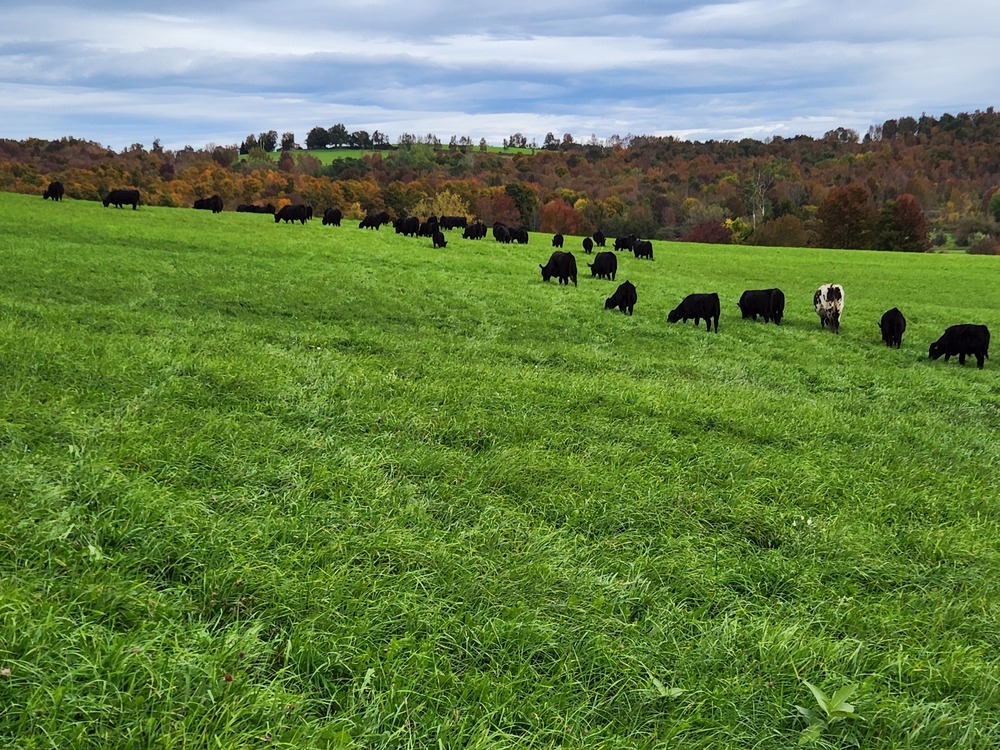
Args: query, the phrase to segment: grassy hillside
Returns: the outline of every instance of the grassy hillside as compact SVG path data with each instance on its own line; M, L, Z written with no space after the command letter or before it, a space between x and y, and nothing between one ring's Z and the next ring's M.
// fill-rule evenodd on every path
M304 149L293 151L293 156L308 155L317 158L325 165L343 159L358 159L378 153L389 160L399 151L395 150L379 150L343 148L324 148L322 149ZM504 155L513 155L519 153L535 153L538 149L522 148L507 148L495 146L488 146L488 152ZM276 150L267 154L276 162L280 158L282 151ZM467 152L479 153L479 146L466 147ZM420 143L416 148L427 149L431 147ZM246 155L240 155L240 161L246 161ZM437 150L448 150L447 144Z
M551 252L547 236L533 235L527 247L468 241L451 231L447 250L382 230L274 224L270 216L142 207L138 212L0 193L0 519L0 745L20 748L791 747L809 725L796 706L822 713L806 681L829 693L852 684L857 717L813 726L816 747L994 748L1000 741L1000 535L996 477L1000 471L1000 364L996 351L984 370L927 360L927 346L950 323L983 321L998 331L996 258L656 244L654 263L619 254L619 279L635 282L640 297L633 318L601 309L616 285L581 274L578 288L541 283L538 266ZM718 291L725 302L719 334L665 321L669 308L694 291ZM740 321L735 303L744 288L784 288L787 320L779 327ZM847 300L840 337L820 330L810 297L825 280L842 283ZM880 343L877 318L895 304L910 321L900 351Z

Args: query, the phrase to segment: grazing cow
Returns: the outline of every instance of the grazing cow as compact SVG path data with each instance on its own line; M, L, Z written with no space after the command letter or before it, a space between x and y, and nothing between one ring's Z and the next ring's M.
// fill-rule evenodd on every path
M54 201L61 201L65 191L63 183L59 181L51 181L43 194L43 199L51 199Z
M343 213L341 209L337 207L326 208L324 212L322 220L322 225L325 226L330 225L340 227L343 216Z
M614 294L605 301L605 309L612 309L616 307L624 314L632 315L634 306L637 300L637 295L635 286L628 280L619 285Z
M935 360L944 355L946 363L953 356L958 356L960 364L964 366L967 355L975 356L978 369L983 369L985 360L988 356L990 333L987 326L974 324L960 324L949 327L939 339L930 345L929 352L929 358Z
M264 206L259 206L252 204L241 204L236 208L236 212L257 213L275 215L275 207L270 202Z
M592 238L588 237L584 237L582 243L583 249L586 254L590 254L592 252L594 244Z
M523 227L511 228L509 230L511 241L520 244L527 244L529 240L529 235L527 229Z
M433 248L446 248L447 242L443 233L439 229L435 228L432 237L432 242Z
M614 247L614 251L623 250L627 250L631 251L636 238L634 234L624 236L615 238Z
M194 200L193 209L206 210L210 210L214 213L222 212L223 208L223 200L216 194L209 198L203 198Z
M491 231L496 242L504 244L509 244L512 240L510 231L507 226L499 222L495 222Z
M757 320L758 316L762 317L765 322L773 322L779 325L783 316L785 300L783 292L778 288L761 290L745 290L736 306L740 308L743 320L750 319Z
M557 233L553 235L552 242L552 247L557 248L562 248L564 244L564 237L561 233Z
M439 222L439 226L443 229L467 228L468 222L467 218L464 216L441 216Z
M104 207L108 207L109 205L113 205L117 208L123 208L123 205L131 205L135 211L140 203L140 195L138 190L134 189L112 189L109 193L103 200Z
M601 230L597 230L592 236L595 246L600 247L606 247L606 237Z
M594 263L588 264L592 273L592 277L596 277L600 279L605 278L609 280L614 280L617 272L617 257L613 252L605 251L601 251L595 256Z
M467 226L463 234L463 239L482 239L486 236L487 230L486 225L480 221Z
M636 258L648 258L653 261L653 250L651 241L637 239L633 242L632 249Z
M843 310L844 300L844 290L840 285L827 283L820 286L814 294L814 308L820 319L821 327L829 327L833 333L839 334L840 318Z
M297 221L304 225L308 218L306 205L300 204L293 204L285 206L275 213L274 218L276 224L282 221L286 223Z
M557 277L560 285L564 284L568 285L570 279L573 281L574 286L577 286L577 269L575 257L569 252L555 250L551 255L549 260L546 265L540 265L543 281L547 282L551 277Z
M690 319L694 320L696 326L701 319L705 319L707 331L712 331L712 324L714 319L714 328L717 333L721 307L718 293L705 293L703 294L691 294L684 298L678 307L671 311L668 315L668 322L673 323L680 321L686 322Z
M395 230L397 234L402 234L406 236L416 237L420 229L420 221L418 217L414 216L398 218L394 224Z
M424 237L433 237L434 233L438 231L438 225L436 216L432 216L420 223L417 233L417 236Z
M883 342L889 347L900 348L901 344L902 336L906 328L906 323L905 318L899 309L895 307L883 314L879 323Z

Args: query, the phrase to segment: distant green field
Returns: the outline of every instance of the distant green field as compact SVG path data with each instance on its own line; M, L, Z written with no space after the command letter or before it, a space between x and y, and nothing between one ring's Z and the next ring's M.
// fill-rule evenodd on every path
M640 297L632 318L602 307L617 284L590 278L578 249L579 287L542 283L538 267L550 254L548 235L533 234L527 247L466 240L452 231L445 250L383 230L275 224L270 216L143 207L135 211L0 193L0 519L0 746L15 748L788 748L803 739L816 748L996 748L1000 743L1000 360L977 368L927 360L927 347L950 323L981 322L1000 332L996 258L654 243L653 263L620 254L618 279L635 282ZM665 319L684 294L717 290L725 301L718 335ZM787 317L781 327L741 321L735 303L744 288L783 288ZM842 335L821 331L810 301L816 286L831 280L845 286ZM900 351L882 347L876 321L897 304L910 322ZM854 717L826 716L807 682L830 694L852 685Z
M324 149L305 149L292 151L293 156L306 155L316 157L325 165L344 159L360 159L378 152L385 158L391 158L399 151L395 150L382 150L378 151L361 149L339 148ZM506 155L513 155L517 153L534 153L531 148L506 148L494 146L488 146L488 152ZM275 162L281 157L281 151L277 150L268 154ZM479 146L466 147L467 152L479 153ZM437 150L447 151L448 147L444 146ZM239 160L244 161L247 157L243 154Z

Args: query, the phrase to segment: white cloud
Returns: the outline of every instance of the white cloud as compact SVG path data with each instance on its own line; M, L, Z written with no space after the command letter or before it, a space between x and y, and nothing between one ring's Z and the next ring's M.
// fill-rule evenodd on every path
M294 130L302 140L309 127L343 122L351 129L381 130L394 138L403 132L467 135L496 142L516 131L540 141L548 131L607 137L613 133L666 134L703 139L813 134L841 126L861 131L890 117L990 107L1000 75L995 26L989 12L970 0L954 0L943 14L939 5L921 0L904 7L885 1L750 0L724 3L530 2L522 0L486 7L444 2L350 1L336 5L307 0L287 12L268 4L219 2L209 8L192 0L174 0L168 12L134 12L117 3L66 2L56 7L28 1L5 11L0 46L0 137L78 135L118 146L160 138L165 143L232 142L263 129Z

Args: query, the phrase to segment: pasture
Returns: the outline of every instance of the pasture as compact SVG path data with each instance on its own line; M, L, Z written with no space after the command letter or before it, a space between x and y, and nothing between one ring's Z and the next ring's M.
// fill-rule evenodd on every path
M24 748L761 748L765 747L994 748L1000 743L1000 446L1000 352L982 369L926 359L929 344L954 322L984 323L1000 334L996 257L655 244L655 262L620 254L617 282L591 280L579 238L566 237L580 269L579 287L542 283L538 266L550 255L549 235L532 234L528 246L462 240L460 230L447 232L448 246L355 226L275 225L272 216L144 207L137 211L0 193L0 746ZM719 333L665 320L687 293L714 291L723 299ZM778 286L786 293L782 326L741 321L736 303L743 289ZM829 280L846 290L840 336L820 330L811 294ZM830 694L850 684L855 716L827 722L807 682ZM894 305L908 317L901 350L883 347L876 323ZM604 299L628 278L639 292L633 317L603 309Z
M379 153L384 159L392 159L401 151L406 152L404 146L389 150L342 148L298 149L291 152L293 156L306 155L319 159L322 164L327 165L343 159L359 159ZM493 146L487 146L488 153L510 156L521 153L531 154L541 150L539 149ZM472 146L462 147L461 153L481 153L478 144ZM281 149L266 153L273 161L277 162L282 154ZM416 144L415 148L419 150L433 149L429 144ZM443 151L450 150L446 144L432 150ZM247 155L241 154L238 161L247 161Z

